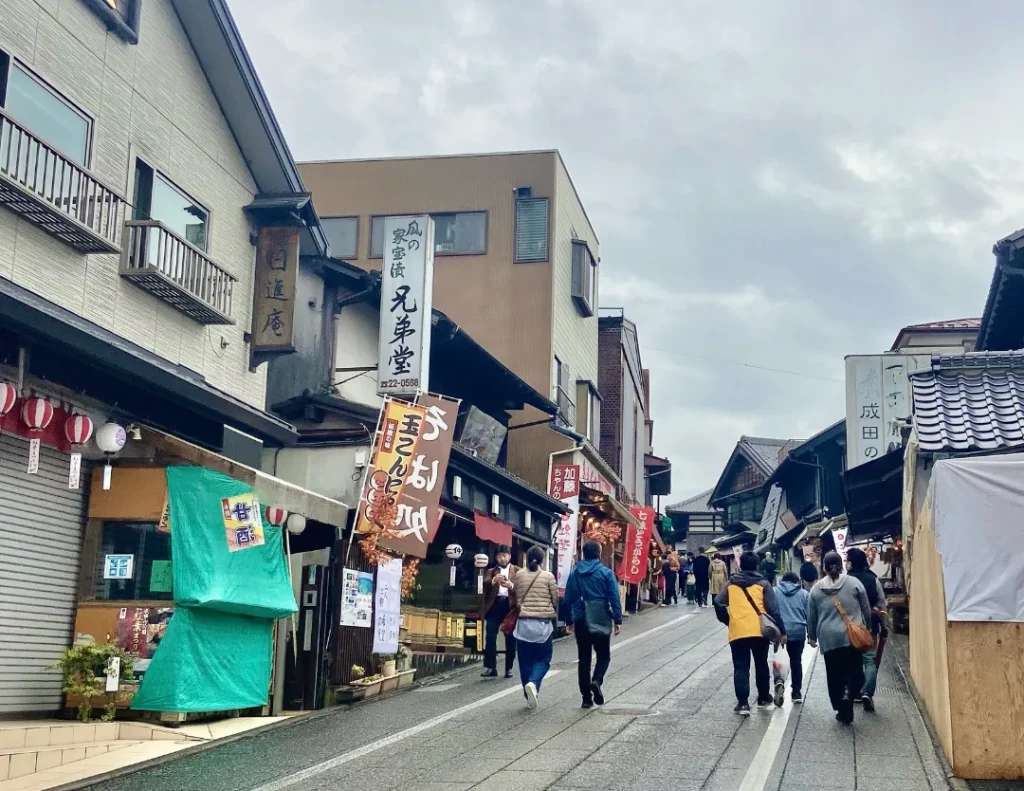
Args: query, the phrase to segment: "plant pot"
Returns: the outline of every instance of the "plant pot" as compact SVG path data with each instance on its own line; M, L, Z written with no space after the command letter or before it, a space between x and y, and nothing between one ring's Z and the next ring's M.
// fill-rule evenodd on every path
M335 699L337 703L346 703L353 702L378 695L381 690L381 680L377 679L372 681L353 680L350 684L338 688L336 692Z
M385 677L390 677L396 675L396 661L392 659L381 661L380 664L380 674Z
M398 679L397 686L399 689L411 686L414 682L416 671L414 668L406 671L399 672L397 678Z
M392 691L398 688L399 675L395 674L381 680L380 685L380 690L382 693Z

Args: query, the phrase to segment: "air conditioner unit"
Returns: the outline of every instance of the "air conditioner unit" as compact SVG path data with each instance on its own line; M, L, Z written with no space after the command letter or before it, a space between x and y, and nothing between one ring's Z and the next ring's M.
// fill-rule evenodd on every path
M461 500L462 496L462 480L460 475L453 475L452 482L452 498L455 500Z

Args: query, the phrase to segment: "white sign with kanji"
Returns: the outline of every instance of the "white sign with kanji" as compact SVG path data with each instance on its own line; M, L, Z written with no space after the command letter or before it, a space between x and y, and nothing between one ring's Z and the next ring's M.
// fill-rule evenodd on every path
M132 579L134 570L134 554L107 554L104 559L103 574L103 579Z

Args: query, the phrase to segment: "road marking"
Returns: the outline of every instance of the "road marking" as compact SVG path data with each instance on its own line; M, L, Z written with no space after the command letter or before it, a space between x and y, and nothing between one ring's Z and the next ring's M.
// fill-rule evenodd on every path
M337 768L364 756L385 748L398 742L444 723L464 713L483 707L514 693L522 694L522 688L516 685L427 720L421 723L362 746L336 757L299 771L287 777L257 787L252 791L281 791ZM633 642L693 617L697 613L690 613L661 624L643 632L613 644L610 651L622 648ZM561 673L561 670L551 670L544 679L547 680Z
M763 791L779 750L794 704L788 698L781 709L772 713L772 719L737 791ZM808 673L818 649L805 645L801 663L804 668L805 694L808 680Z

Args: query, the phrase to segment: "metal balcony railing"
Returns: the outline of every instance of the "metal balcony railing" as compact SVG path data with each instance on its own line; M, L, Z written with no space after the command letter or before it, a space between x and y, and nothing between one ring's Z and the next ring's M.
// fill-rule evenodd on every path
M200 323L207 324L234 324L231 317L233 288L236 278L215 263L201 250L175 234L157 220L134 220L124 223L125 233L120 269L120 274Z
M118 236L125 211L125 200L84 169L45 143L0 110L0 204L82 253L119 253Z

